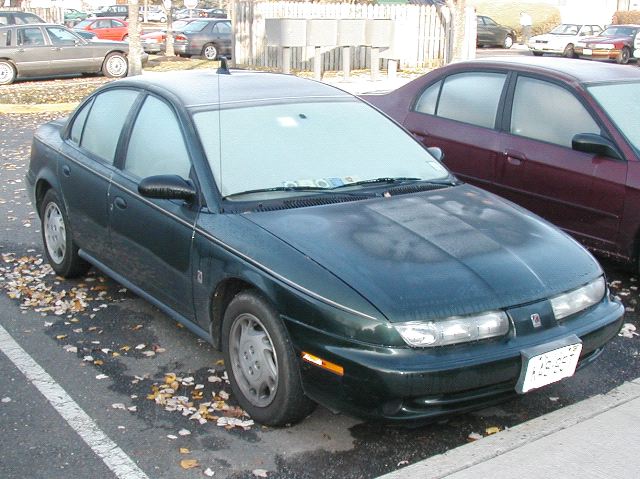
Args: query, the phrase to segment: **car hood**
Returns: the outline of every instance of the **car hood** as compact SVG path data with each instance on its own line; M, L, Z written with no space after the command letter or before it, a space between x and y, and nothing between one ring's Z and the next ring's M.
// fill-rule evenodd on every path
M534 215L496 196L468 185L426 192L376 199L242 215L329 271L365 298L392 322L441 318L509 307L549 297L580 286L602 274L601 268L591 255L568 236Z
M576 35L555 34L549 33L538 35L531 37L530 41L545 41L549 42L566 41L570 41L576 38L578 36Z

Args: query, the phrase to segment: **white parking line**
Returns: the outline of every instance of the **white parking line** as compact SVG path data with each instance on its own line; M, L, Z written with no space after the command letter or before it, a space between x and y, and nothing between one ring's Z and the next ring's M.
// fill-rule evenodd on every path
M43 395L63 418L78 434L94 452L118 478L127 479L148 479L148 477L119 446L108 437L98 426L50 375L29 356L1 325L0 328L0 349L27 378Z

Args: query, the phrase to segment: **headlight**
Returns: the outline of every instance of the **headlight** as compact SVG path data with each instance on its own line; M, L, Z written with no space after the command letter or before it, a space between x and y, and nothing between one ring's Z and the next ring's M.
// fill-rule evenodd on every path
M609 50L614 48L614 45L608 44L595 44L594 48L599 49L605 49Z
M493 311L471 316L456 316L437 321L424 322L418 321L394 324L395 327L407 344L414 347L433 347L475 341L505 335L509 329L509 321L506 314L501 311Z
M562 294L550 299L554 314L557 320L564 318L583 310L601 301L605 294L606 288L604 277L601 276L594 281L584 286L569 292Z

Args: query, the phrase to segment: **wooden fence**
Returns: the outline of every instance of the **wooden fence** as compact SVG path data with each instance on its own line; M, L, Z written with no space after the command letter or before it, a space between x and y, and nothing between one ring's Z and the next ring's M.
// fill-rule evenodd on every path
M272 2L238 1L232 14L232 19L234 23L236 64L257 67L282 68L280 48L266 45L265 18L342 19L352 18L361 19L392 19L401 22L404 32L404 44L398 49L400 58L395 58L404 67L428 67L439 66L447 62L448 56L450 25L448 11L439 7L419 5L373 5L351 4L326 4L291 2ZM291 68L295 70L312 70L313 47L296 47L291 49ZM342 69L342 47L322 48L322 70L330 70L337 71ZM370 47L356 46L351 49L351 68L356 69L370 68Z
M43 8L37 8L25 7L21 8L11 7L0 7L0 11L12 11L19 10L36 14L37 15L47 22L54 23L62 24L64 21L64 13L63 8L59 7Z

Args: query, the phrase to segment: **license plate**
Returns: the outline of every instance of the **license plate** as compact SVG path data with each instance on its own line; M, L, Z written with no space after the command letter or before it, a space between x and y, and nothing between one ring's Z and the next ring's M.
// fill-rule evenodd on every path
M522 351L522 368L516 391L521 394L534 389L556 382L573 375L577 365L582 348L582 343L576 335L569 338L528 350Z
M584 48L583 51L583 55L592 55L592 49Z

